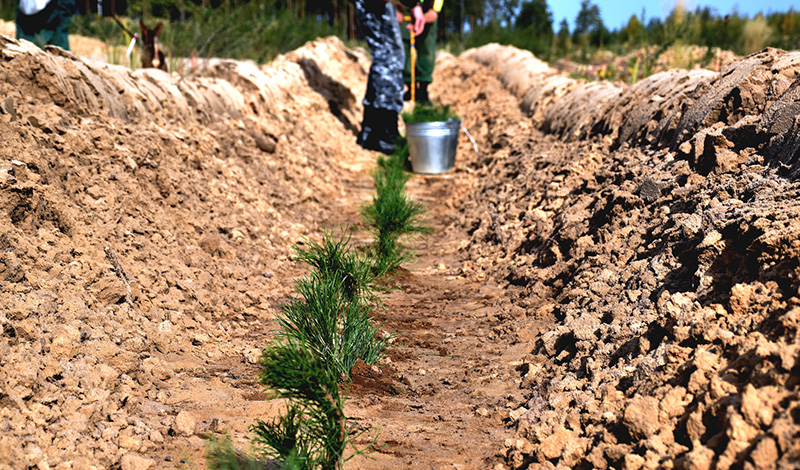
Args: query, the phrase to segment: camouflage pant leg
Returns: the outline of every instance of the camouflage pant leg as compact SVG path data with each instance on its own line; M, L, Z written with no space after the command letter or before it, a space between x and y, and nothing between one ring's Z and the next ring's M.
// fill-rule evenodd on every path
M402 73L405 59L399 24L396 17L396 12L392 3L381 0L355 0L356 12L362 33L367 41L372 58L372 64L369 72L367 90L363 102L363 106L389 110L399 113L403 106L402 96L403 92L403 84Z

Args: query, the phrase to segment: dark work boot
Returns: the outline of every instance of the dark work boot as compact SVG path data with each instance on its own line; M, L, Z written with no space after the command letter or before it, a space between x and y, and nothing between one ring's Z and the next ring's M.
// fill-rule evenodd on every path
M428 87L429 83L427 82L417 82L417 88L415 97L415 101L421 103L427 104L431 104L429 97L428 91Z
M398 128L398 113L390 110L368 107L364 111L364 116L362 124L362 129L358 136L357 143L363 148L370 150L376 150L388 155L393 154L395 147L395 142L399 135Z
M376 115L376 109L371 107L365 107L364 109L361 128L357 136L357 144L366 149L373 149L367 146L371 140L374 140L375 126L377 120Z
M398 113L390 110L382 109L377 110L379 116L380 128L379 136L375 150L377 150L387 155L391 155L394 151L396 142L399 136L398 125Z

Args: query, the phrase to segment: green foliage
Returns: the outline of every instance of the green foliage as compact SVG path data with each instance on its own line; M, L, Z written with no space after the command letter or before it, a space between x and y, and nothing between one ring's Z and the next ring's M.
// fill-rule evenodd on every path
M629 81L631 85L636 84L639 78L639 76L641 61L638 56L634 56L629 58L627 66L630 79Z
M376 172L376 187L383 187L387 189L377 193L373 198L372 203L363 208L363 214L366 222L380 234L403 236L402 235L428 234L431 230L421 221L421 217L425 212L423 205L415 201L408 196L404 189L397 189L396 183L388 176L389 172Z
M393 170L394 171L402 170L406 171L410 171L409 150L408 138L402 135L397 138L395 145L395 151L390 155L379 155L377 162L378 170L385 171ZM410 177L407 173L402 173L402 180L402 184L405 184Z
M281 328L276 339L261 352L259 382L266 387L269 399L286 400L286 412L269 422L259 420L251 429L262 454L278 462L282 470L338 470L342 468L346 447L353 446L355 456L366 452L355 448L349 434L343 409L344 399L339 390L339 380L348 378L358 358L369 364L377 363L387 348L392 337L379 338L379 329L370 314L374 304L380 302L375 293L376 283L371 264L351 250L349 232L345 228L337 234L324 230L322 243L308 241L294 247L297 259L313 268L309 276L296 280L295 287L300 296L285 304L277 319ZM218 446L207 455L216 463L232 461L230 452ZM220 470L238 470L239 467L217 465Z
M306 421L305 415L300 405L289 402L286 414L279 416L270 422L258 421L252 429L256 434L256 441L261 444L264 454L283 463L285 468L288 462L294 462L298 464L308 461L312 452L313 442L309 442L308 435L304 434Z
M599 8L589 0L582 0L581 7L575 20L575 28L572 36L572 40L583 48L587 48L591 46L601 47L611 41L610 33L603 23Z
M552 15L547 0L466 0L462 2L447 2L439 18L439 39L443 47L457 54L465 49L495 42L527 49L546 61L564 58L584 63L590 62L599 48L621 55L648 45L656 45L664 50L677 43L730 50L738 54L746 54L769 46L792 50L800 47L800 13L790 8L788 12L775 12L750 18L737 12L719 12L708 6L699 7L693 11L685 10L681 1L665 20L655 17L645 23L645 19L632 16L626 25L615 31L609 31L602 22L599 7L590 0L583 0L572 33L564 21L553 35ZM284 2L276 0L197 0L189 2L182 0L129 0L127 13L131 18L121 18L132 31L138 31L138 18L143 17L148 26L164 20L161 42L172 64L178 63L177 57L223 57L264 62L322 36L337 35L352 45L357 36L357 27L352 21L353 7L351 2ZM72 20L71 33L97 37L113 46L126 46L130 38L108 18L99 18L95 15L77 15ZM0 0L0 17L13 21L18 0ZM115 62L122 59L113 52L110 56Z
M437 104L431 104L417 103L411 112L406 111L402 113L403 120L407 123L434 122L441 122L451 120L449 119L460 120L459 116L448 106Z
M206 466L208 470L263 470L265 466L265 462L260 461L254 456L236 450L228 435L212 436L206 440Z
M527 0L523 2L515 23L516 28L526 28L531 27L533 30L538 31L547 36L553 37L553 17L546 0Z
M359 298L368 303L381 303L375 292L381 289L372 271L371 262L364 256L359 254L350 247L351 236L347 230L343 229L337 234L324 230L322 244L307 240L301 245L295 245L296 259L309 265L319 277L342 287L342 294L347 301L353 301Z
M572 50L572 42L569 30L569 25L566 19L562 19L560 24L558 33L556 35L553 50L553 54L557 57L564 57L569 55Z
M416 258L416 253L410 248L401 243L398 236L386 236L378 238L370 248L370 254L375 260L373 269L376 274L382 276L392 273L400 267Z
M767 16L767 20L774 33L772 39L772 45L788 50L796 49L800 48L800 13L790 8L789 12L783 13L772 13Z
M383 195L399 193L404 192L405 185L412 175L406 172L405 160L397 152L391 156L382 156L378 158L378 165L373 174L373 181L375 192L374 198L379 198ZM372 226L372 219L368 219L367 223Z
M224 0L216 8L190 2L172 3L164 5L151 4L144 18L146 24L152 28L159 20L165 24L159 39L168 55L174 57L188 57L193 54L200 58L221 57L265 63L278 55L298 48L307 42L320 37L340 34L342 28L314 16L295 17L291 12L281 9L268 7L264 2L250 2L238 4L231 0ZM78 15L73 18L71 29L73 33L99 38L109 44L126 46L131 39L113 20L92 15ZM121 19L133 33L139 32L138 22L127 18ZM136 15L141 11L130 6L129 13Z
M645 27L636 15L631 15L626 26L619 31L619 41L632 48L635 47L639 47L645 44L647 31L646 31Z
M372 173L375 190L372 201L360 209L365 222L370 228L374 241L368 252L373 261L373 273L379 277L390 273L415 257L414 251L403 243L422 235L430 233L430 229L423 221L425 210L423 205L409 197L404 187L410 176L406 171L408 163L408 140L402 139L398 144L393 155L379 157L377 169ZM422 108L420 116L431 116L432 109L436 109L436 121L446 116L455 116L455 114L441 106L432 106L417 104L414 109Z
M307 241L294 247L297 259L313 268L309 276L296 280L295 287L299 295L284 306L277 319L281 329L276 340L266 345L260 360L259 382L266 387L269 399L286 400L286 412L269 422L259 420L251 429L262 454L277 461L282 470L340 470L345 461L344 452L349 445L354 449L353 455L366 454L363 450L356 449L349 434L343 409L344 399L339 390L339 381L348 378L358 358L369 364L377 363L388 347L391 337L379 338L379 327L370 315L373 305L380 302L375 293L376 283L371 264L351 249L349 231L343 229L337 234L324 230L322 243ZM220 470L240 470L226 462L240 461L230 449L217 445L209 448L208 457Z
M283 53L296 49L309 41L322 36L335 35L338 31L327 23L312 17L296 18L291 13L284 10L271 11L258 2L252 2L237 6L230 6L214 9L191 4L186 5L187 19L178 23L165 24L161 39L167 51L174 55L187 57L192 53L200 57L221 57L253 60L258 63L264 63Z
M402 239L414 237L431 232L428 226L422 222L422 217L425 213L424 206L410 198L406 193L403 187L399 187L399 180L395 177L389 176L395 172L376 171L375 178L376 188L383 188L374 195L371 203L362 208L362 214L365 220L370 227L375 239L371 252L374 259L374 269L377 276L386 275L415 257L413 250L402 243Z
M344 293L346 280L327 277L318 273L312 273L311 275L297 280L295 287L300 296L284 306L277 319L281 327L279 335L302 345L321 359L329 374L339 377L349 378L351 370L357 359L361 359L368 364L375 364L383 355L389 344L389 338L379 338L379 325L374 324L371 314L372 307L362 298L358 297L350 299Z
M103 41L106 45L111 46L127 47L132 38L113 21L109 18L100 17L96 15L87 14L85 15L75 15L72 19L70 25L71 33L89 37L94 37ZM123 24L134 33L139 31L139 27L131 20L122 19Z
M258 421L253 430L264 454L278 461L282 469L310 469L334 470L342 468L344 452L349 443L347 424L343 410L345 398L339 393L338 377L331 373L324 360L300 343L291 340L284 342L277 341L265 347L260 360L262 370L259 375L259 382L267 388L270 398L287 400L287 413L271 422Z
M749 54L763 50L770 42L773 34L772 30L764 16L759 14L751 20L747 20L743 28L742 41L742 53Z

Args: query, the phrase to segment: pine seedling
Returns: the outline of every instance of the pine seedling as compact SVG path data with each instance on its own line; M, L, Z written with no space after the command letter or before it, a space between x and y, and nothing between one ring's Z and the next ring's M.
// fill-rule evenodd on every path
M342 468L346 447L350 443L344 411L344 399L339 391L338 377L327 368L324 360L298 342L290 340L285 342L276 341L266 347L259 361L263 368L259 375L259 382L267 388L269 399L287 399L288 413L269 423L259 420L253 428L265 454L277 460L282 469L291 468L301 470L311 469L338 470Z
M411 112L402 112L402 120L407 123L438 122L442 122L450 120L459 120L460 118L449 106L437 104L416 104Z
M377 161L378 171L390 167L398 168L406 171L410 171L410 165L409 156L410 156L408 140L406 136L399 136L395 142L395 151L390 155L379 155ZM405 179L406 181L411 177L408 174Z
M236 450L231 440L229 435L214 436L208 437L206 441L206 467L210 470L261 470L265 468L265 462L261 461L252 455Z
M281 327L280 335L303 346L314 353L322 362L330 373L338 377L349 377L351 369L357 360L361 359L368 364L374 364L378 362L388 347L391 338L380 338L378 334L380 325L374 323L371 314L372 308L366 300L360 297L350 299L343 295L345 279L325 277L313 272L312 275L296 280L296 289L300 296L284 306L277 319Z
M380 191L373 197L372 202L363 208L362 213L367 224L371 226L377 234L386 236L391 235L399 236L408 235L414 236L430 233L430 229L422 220L425 210L422 204L413 200L402 190L391 189Z
M323 239L321 244L308 240L303 244L306 246L295 245L296 259L309 265L320 278L334 281L341 280L342 292L346 300L353 300L358 296L375 306L380 304L380 297L375 293L382 289L371 270L371 264L367 258L351 249L350 242L351 238L347 229L342 229L337 237L333 232L323 231Z
M256 442L261 445L262 451L265 455L281 463L281 469L294 468L298 469L307 468L306 462L311 464L315 438L307 434L306 424L307 420L302 406L290 401L287 405L287 412L268 423L260 420L251 429L256 435Z
M406 247L397 240L397 237L385 236L382 237L378 235L375 241L370 248L370 253L373 260L373 270L376 276L384 276L400 267L401 265L411 261L415 258L415 253L410 249Z
M379 165L373 174L373 180L375 192L379 195L388 191L399 192L405 191L405 186L410 177L401 164L397 160L390 157L380 157L384 160L379 159Z
M391 272L402 264L414 258L414 252L400 243L401 237L414 237L430 233L430 228L422 222L422 217L425 211L422 204L411 199L404 190L405 180L400 180L393 170L384 171L379 168L374 177L376 192L371 202L362 208L362 215L365 221L371 228L375 241L371 249L375 275L381 276Z

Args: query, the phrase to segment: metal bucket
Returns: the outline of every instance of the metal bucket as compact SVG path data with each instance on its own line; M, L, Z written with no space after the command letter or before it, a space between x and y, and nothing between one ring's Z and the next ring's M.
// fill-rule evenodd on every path
M412 123L406 123L406 131L409 147L410 160L413 172L427 174L438 174L447 172L454 166L459 133L462 121L452 119L447 121Z

